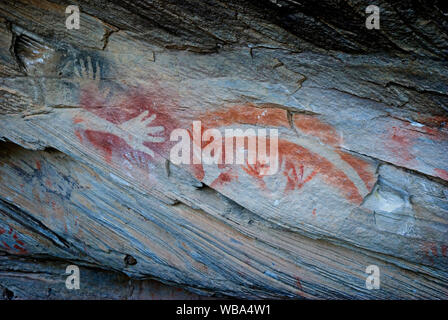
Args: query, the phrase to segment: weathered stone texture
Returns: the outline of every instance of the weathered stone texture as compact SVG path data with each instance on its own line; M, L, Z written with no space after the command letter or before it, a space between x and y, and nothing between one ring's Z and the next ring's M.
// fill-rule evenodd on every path
M95 289L94 269L88 269L92 289L78 298L150 298L148 294L129 295L124 274L113 280L112 272L123 273L133 279L157 279L199 294L248 298L447 299L448 290L448 90L448 19L439 2L423 1L408 2L376 1L381 10L381 30L367 30L364 25L366 1L252 1L236 0L178 1L80 1L81 30L65 29L65 9L72 1L21 1L0 2L0 140L0 231L0 250L8 255L0 258L0 287L10 286L11 268L25 274L32 267L51 275L19 280L14 285L20 290L48 285L66 260L105 270L97 271L112 290L107 296ZM170 132L177 127L190 130L194 120L206 128L279 129L280 170L276 175L265 176L259 165L175 165L170 162ZM370 265L381 267L381 290L365 289L366 268ZM51 291L59 298L72 298L61 288ZM24 293L23 298L46 298L40 290L35 296ZM156 290L144 281L139 280L144 291ZM6 237L11 229L18 239Z

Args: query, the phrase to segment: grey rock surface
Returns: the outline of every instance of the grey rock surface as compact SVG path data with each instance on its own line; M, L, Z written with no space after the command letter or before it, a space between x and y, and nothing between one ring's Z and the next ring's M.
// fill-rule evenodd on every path
M1 288L17 287L23 298L46 298L44 289L26 293L27 289L48 287L64 264L75 262L86 266L90 290L74 298L150 298L147 292L156 291L159 298L167 297L173 288L155 289L146 279L156 279L195 294L219 297L321 299L447 299L448 289L448 67L448 23L446 10L436 1L376 1L381 10L381 30L366 30L366 1L250 1L240 0L80 1L80 30L65 29L67 1L18 1L0 2L0 202L0 280ZM280 169L276 175L265 175L259 165L176 165L170 161L170 132L177 128L191 130L193 121L201 121L203 129L278 129ZM366 266L377 265L381 272L381 289L366 289ZM13 269L24 275L31 267L50 276L10 278ZM128 278L141 284L141 295L129 294ZM51 291L57 298L71 298L60 284ZM111 290L107 296L99 288L96 272Z

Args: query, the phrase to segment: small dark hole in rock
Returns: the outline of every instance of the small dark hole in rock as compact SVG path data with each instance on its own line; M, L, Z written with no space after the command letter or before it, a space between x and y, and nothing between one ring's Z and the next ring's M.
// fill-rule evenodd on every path
M14 297L14 292L13 292L10 290L6 288L3 291L3 298L7 300L12 300Z
M126 265L135 265L137 264L137 260L133 257L130 255L126 255L124 259Z

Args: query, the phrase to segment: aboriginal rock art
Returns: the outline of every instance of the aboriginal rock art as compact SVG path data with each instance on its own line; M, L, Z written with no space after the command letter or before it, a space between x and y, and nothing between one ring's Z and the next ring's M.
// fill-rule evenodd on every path
M186 127L176 120L176 104L167 103L162 90L135 89L129 88L124 89L111 84L105 85L101 79L101 67L98 61L93 65L91 57L87 57L85 62L81 59L78 64L72 61L75 79L80 83L80 101L83 108L92 114L88 117L78 116L74 118L75 133L82 143L88 143L103 152L107 161L118 161L131 169L136 167L148 171L148 163L158 158L168 159L170 145L169 134L175 127ZM329 125L310 115L294 114L292 127L286 110L269 105L242 104L198 115L203 124L202 132L210 128L237 128L242 125L269 128L283 128L293 132L294 139L279 137L279 152L280 170L275 178L283 180L283 193L299 192L312 180L317 179L336 189L348 200L356 204L360 204L364 196L369 193L375 181L375 166L338 148L343 138ZM202 164L190 164L189 169L198 180L208 183L215 188L221 188L246 176L251 181L263 192L271 193L265 181L267 166L259 161L252 165L247 162L241 165L215 165L214 174ZM211 142L202 140L200 148L203 150ZM268 146L270 141L266 138Z
M257 180L257 182L262 189L265 190L267 186L263 179L263 178L266 174L265 173L266 169L270 166L268 164L262 163L258 161L253 165L249 164L247 160L246 162L246 166L243 166L242 169L248 174Z
M18 234L10 227L8 227L4 228L0 226L0 247L11 253L16 254L26 254L27 252L24 241L20 240Z
M300 164L298 168L294 167L293 164L289 163L287 165L288 167L283 170L284 175L287 177L287 185L285 189L286 190L290 191L301 188L309 181L319 172L315 169L310 173L306 176L304 174L305 169L303 164Z
M332 127L316 118L308 115L295 115L293 119L295 126L291 128L285 110L248 104L243 106L239 105L231 107L227 110L207 113L200 116L205 129L212 127L229 127L237 125L261 125L269 127L283 127L298 135L291 140L279 138L279 148L280 168L277 179L283 179L284 193L299 192L308 183L314 179L320 179L340 192L346 199L355 204L360 204L365 196L371 191L375 181L375 165L351 154L343 151L339 148L342 139ZM266 165L258 162L251 166L247 162L240 166L242 171L238 170L236 166L217 166L224 170L212 181L212 186L222 187L238 179L241 173L246 174L251 177L261 190L270 192L265 181ZM202 166L196 166L194 170L197 178L201 180L206 176L206 169ZM203 143L202 148L206 147Z
M421 253L423 253L423 262L428 264L432 266L437 265L435 264L445 265L448 260L448 245L446 244L428 241L424 241L421 248Z
M130 169L133 165L146 170L148 163L159 157L168 159L170 143L169 134L174 128L183 126L174 120L175 108L172 104L163 105L162 94L160 90L155 94L146 94L142 91L116 89L120 94L111 92L111 87L102 89L100 65L97 61L94 68L92 61L88 56L86 64L80 60L78 68L73 62L75 78L79 81L81 90L80 95L82 107L94 115L88 118L80 116L74 118L76 133L81 142L88 142L105 153L106 160L111 161L116 158L129 164ZM311 116L298 115L293 119L295 127L291 129L286 110L270 106L264 107L250 104L232 106L226 109L198 115L203 124L203 131L209 128L235 127L242 125L285 128L299 134L291 141L287 139L279 139L280 172L277 179L283 179L283 189L285 193L298 192L310 181L318 178L341 192L346 199L356 204L360 204L364 196L369 193L374 182L374 168L369 163L337 149L342 139L331 126ZM262 162L253 164L233 165L216 165L219 172L215 178L206 177L206 173L210 171L201 164L193 164L188 167L199 181L209 182L212 187L221 188L245 175L251 179L262 191L271 192L266 186L265 179L267 168ZM202 142L201 149L205 148L209 142Z
M430 144L437 143L446 143L448 140L448 133L446 130L446 123L436 117L435 122L439 127L436 128L417 123L413 124L405 121L399 121L397 125L393 126L381 137L388 142L385 146L388 153L394 159L398 165L405 167L411 167L419 168L422 164L417 155L422 142L425 142ZM434 168L432 174L435 176L448 181L448 174L446 170L439 168ZM421 119L425 122L431 122L431 118L430 120Z
M167 142L167 129L165 123L169 120L165 114L159 112L160 107L151 99L141 95L128 93L121 96L113 91L111 87L102 86L101 79L101 67L97 60L95 69L89 56L86 62L79 60L79 70L74 62L75 78L80 84L80 96L82 108L92 113L89 117L75 117L74 121L76 129L76 135L82 140L83 136L98 148L104 149L110 161L113 152L115 153L128 156L132 162L143 163L148 159L154 159L163 148L163 144Z
M270 106L262 107L250 104L232 106L226 109L207 113L198 116L205 126L201 129L232 127L243 125L269 127L280 127L293 131L296 135L292 141L288 139L279 139L280 170L277 179L283 179L283 189L285 193L298 192L314 179L318 179L338 190L347 200L360 205L364 196L370 192L374 182L374 167L361 159L342 151L338 147L342 140L338 133L329 125L312 116L297 114L292 119L294 125L292 129L286 110ZM101 68L98 61L94 65L91 58L87 56L86 63L79 59L79 65L73 62L75 79L80 83L80 97L82 107L91 113L91 117L74 117L76 134L82 142L88 142L105 153L106 160L110 161L114 158L124 161L131 167L135 165L139 168L147 170L147 165L157 157L167 158L170 144L169 137L170 131L180 124L173 120L173 111L161 104L161 99L154 99L153 95L131 90L123 90L118 87L114 93L111 85L105 87L101 81ZM212 187L221 188L233 181L237 181L242 174L248 176L262 191L269 192L265 180L267 166L260 162L252 164L247 163L240 165L218 165L219 174L209 182ZM210 171L202 165L192 164L189 168L198 180L207 181L206 173ZM202 142L201 149L205 148L209 142Z

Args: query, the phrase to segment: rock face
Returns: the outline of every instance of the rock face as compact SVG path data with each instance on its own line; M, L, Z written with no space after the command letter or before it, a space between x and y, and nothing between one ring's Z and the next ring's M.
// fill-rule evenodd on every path
M423 1L408 2L376 1L381 17L381 29L366 29L366 1L256 1L230 0L80 1L80 29L66 29L66 8L72 1L1 1L0 7L0 199L0 284L7 298L16 289L26 298L148 298L146 291L159 290L145 282L149 277L200 295L249 298L400 299L448 299L448 14L439 2ZM278 130L279 171L267 176L262 163L224 164L173 164L170 153L175 143L169 139L174 129L192 130L193 121L201 121L202 129ZM63 280L52 279L68 264L78 264L91 286L91 291L68 293ZM366 267L374 265L380 269L380 289L366 289ZM130 294L126 276L140 284L142 295ZM107 296L101 291L98 279L104 279L105 287L112 288ZM39 276L23 277L28 271Z

